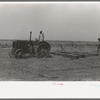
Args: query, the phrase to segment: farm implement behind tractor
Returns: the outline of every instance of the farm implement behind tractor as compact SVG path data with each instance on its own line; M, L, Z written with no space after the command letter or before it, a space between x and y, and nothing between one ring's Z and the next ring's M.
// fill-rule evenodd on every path
M90 52L74 52L74 51L73 52L67 52L63 47L62 45L60 45L60 50L56 50L55 52L51 52L51 54L53 54L53 55L58 55L58 56L66 57L66 58L70 58L70 59L79 59L79 58L86 58L86 57L91 57L91 56L99 56L100 55L100 52L98 52L98 50L95 50ZM100 50L99 51L100 51Z

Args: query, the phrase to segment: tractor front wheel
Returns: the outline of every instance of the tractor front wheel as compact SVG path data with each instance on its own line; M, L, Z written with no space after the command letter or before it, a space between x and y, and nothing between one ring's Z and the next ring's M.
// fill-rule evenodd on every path
M15 50L16 49L11 49L9 52L9 56L12 58L14 58Z
M24 58L24 54L23 50L19 49L15 52L15 56L16 60L18 58Z

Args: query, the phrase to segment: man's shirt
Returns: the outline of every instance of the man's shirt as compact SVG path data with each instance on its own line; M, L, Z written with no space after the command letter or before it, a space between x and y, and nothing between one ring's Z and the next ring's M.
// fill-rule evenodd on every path
M42 33L43 34L39 34L39 41L44 41L44 34Z

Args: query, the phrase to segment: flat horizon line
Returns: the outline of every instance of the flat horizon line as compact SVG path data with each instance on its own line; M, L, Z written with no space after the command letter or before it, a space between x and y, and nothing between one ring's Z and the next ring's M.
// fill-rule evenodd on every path
M81 42L96 42L98 41L93 41L83 40L85 41L81 40L44 40L47 41L53 41L66 42L74 42L72 41ZM28 41L30 40L24 39L0 39L0 41L11 41L20 40L24 40ZM35 41L34 39L33 41Z

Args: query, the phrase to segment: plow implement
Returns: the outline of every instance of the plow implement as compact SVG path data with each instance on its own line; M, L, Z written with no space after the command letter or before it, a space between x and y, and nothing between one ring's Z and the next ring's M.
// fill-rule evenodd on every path
M67 52L51 52L51 54L56 55L57 55L69 58L73 59L77 59L82 58L93 56L99 56L100 54L100 53L92 53L94 54L90 53L77 53L71 52L73 53Z
M89 57L94 56L99 56L100 54L100 52L99 52L96 50L89 52L66 52L65 49L61 46L60 45L61 49L60 51L51 52L51 54L60 56L72 59L76 59Z

